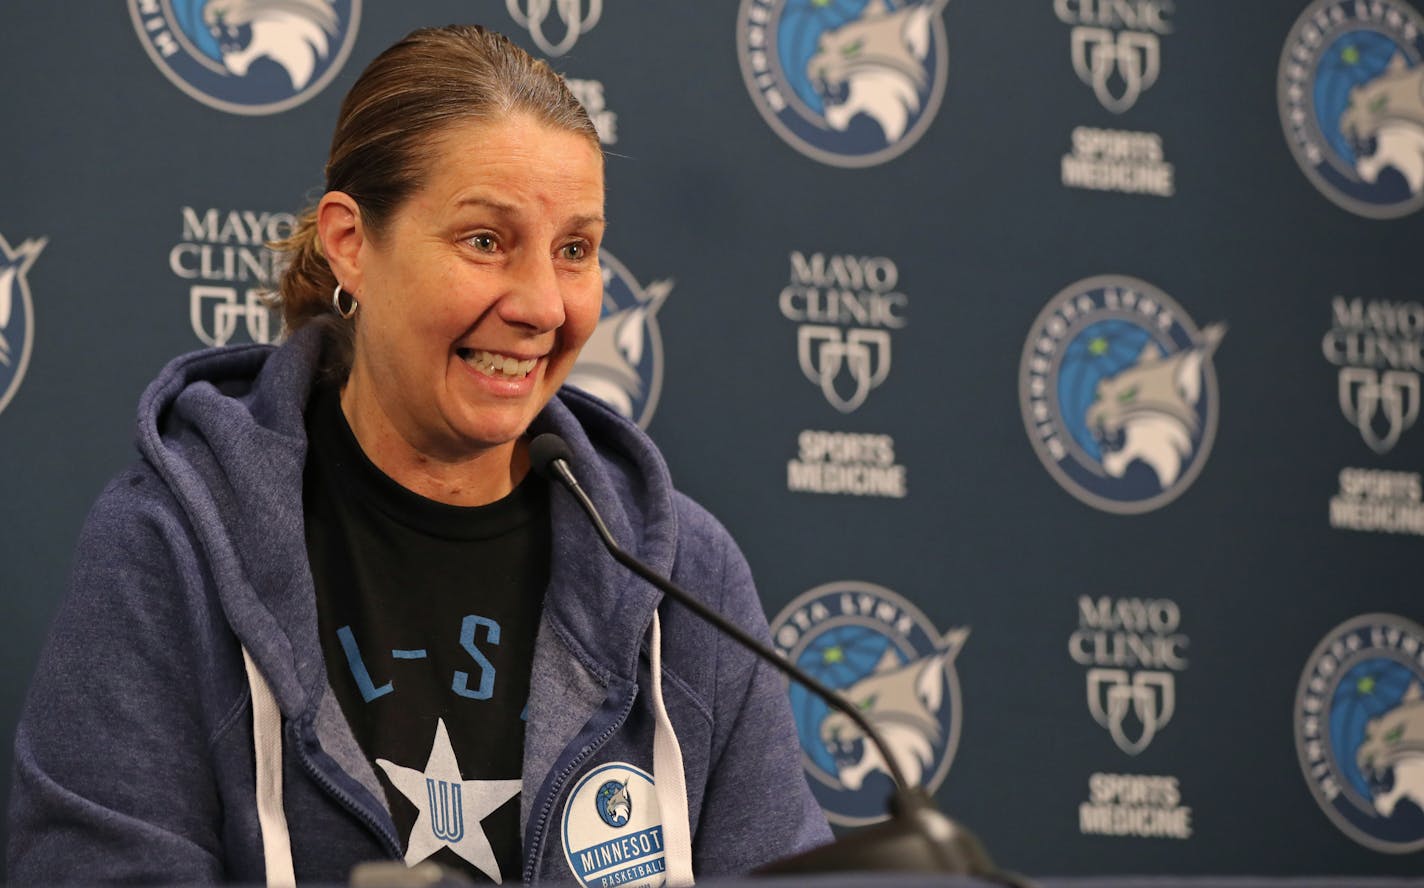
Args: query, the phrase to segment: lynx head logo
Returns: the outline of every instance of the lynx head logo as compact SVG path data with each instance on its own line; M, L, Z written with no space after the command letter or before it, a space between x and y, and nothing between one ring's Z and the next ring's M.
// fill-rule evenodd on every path
M1318 803L1336 825L1354 840L1377 851L1408 854L1424 849L1424 668L1417 653L1424 644L1424 629L1407 619L1389 614L1370 614L1347 621L1324 638L1307 662L1297 694L1295 718L1296 745L1303 772Z
M601 785L596 796L597 811L601 819L610 826L618 827L627 823L632 813L632 803L628 788L629 780L620 781L610 780Z
M655 315L672 290L673 282L665 279L641 287L628 270L605 250L599 254L604 278L604 297L601 317L596 329L584 347L566 383L597 397L645 429L651 420L660 394L663 372L662 340Z
M889 590L866 583L840 582L818 587L795 599L771 624L778 649L804 670L845 696L881 734L907 780L932 792L943 782L957 746L960 720L960 697L955 661L970 632L964 627L941 634L912 604ZM883 797L891 785L890 769L881 753L852 720L793 683L789 692L812 790L833 824L858 825L884 819Z
M26 275L48 242L43 238L23 240L15 249L0 234L0 413L4 410L22 382L28 365L33 342L33 305Z
M1350 211L1372 218L1395 218L1424 207L1424 18L1403 0L1380 0L1367 6L1347 0L1316 0L1301 14L1285 45L1278 77L1278 99L1283 126L1295 158L1314 185L1330 200Z
M341 68L353 44L360 14L360 0L172 0L159 4L129 0L132 22L150 57L168 79L192 97L212 107L232 113L252 115L275 113L301 104L325 87Z
M886 162L913 146L933 120L943 96L947 73L947 42L941 14L947 0L742 0L738 26L739 53L745 82L762 116L777 134L803 154L833 166L862 167Z
M1056 480L1078 499L1106 511L1128 514L1150 511L1175 499L1199 474L1214 441L1218 393L1211 359L1225 333L1225 324L1213 324L1199 331L1176 303L1152 285L1128 277L1106 276L1081 281L1060 292L1035 320L1021 359L1020 396L1026 428L1037 454Z

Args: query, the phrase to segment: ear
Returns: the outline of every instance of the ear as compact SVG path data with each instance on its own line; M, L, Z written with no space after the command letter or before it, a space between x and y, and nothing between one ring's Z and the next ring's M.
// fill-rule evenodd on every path
M1406 71L1409 67L1408 62L1401 52L1396 51L1390 60L1385 69L1388 74L1397 74Z
M943 698L944 670L944 654L924 658L923 662L915 683L917 695L926 708L932 711L938 711Z
M318 237L324 255L337 279L348 292L356 293L361 290L362 248L367 237L359 207L353 198L343 192L333 191L325 194L317 205L317 221Z
M887 645L879 661L870 674L877 674L895 669L901 665L901 661L895 649L891 646Z
M1419 682L1415 681L1410 684L1401 701L1403 703L1417 702L1424 696L1421 692L1421 686Z

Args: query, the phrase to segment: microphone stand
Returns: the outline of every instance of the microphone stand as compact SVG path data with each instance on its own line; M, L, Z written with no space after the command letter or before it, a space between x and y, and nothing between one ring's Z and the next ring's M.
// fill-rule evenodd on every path
M1015 887L1027 885L1021 878L998 869L974 834L937 810L930 795L920 787L910 785L887 744L858 708L784 657L776 655L755 638L621 548L569 467L573 455L562 438L549 432L535 437L530 445L531 464L539 473L558 481L572 494L592 523L613 559L670 597L848 717L874 744L886 765L895 787L889 800L890 820L862 829L829 844L762 866L756 874L777 875L849 871L911 871L966 875Z

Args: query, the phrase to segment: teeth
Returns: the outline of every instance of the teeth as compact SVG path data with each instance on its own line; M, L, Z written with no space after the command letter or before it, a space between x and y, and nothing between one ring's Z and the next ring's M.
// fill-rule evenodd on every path
M521 361L517 359L482 350L466 350L461 350L461 356L466 363L488 376L500 375L513 378L522 378L528 375L537 363L536 359Z

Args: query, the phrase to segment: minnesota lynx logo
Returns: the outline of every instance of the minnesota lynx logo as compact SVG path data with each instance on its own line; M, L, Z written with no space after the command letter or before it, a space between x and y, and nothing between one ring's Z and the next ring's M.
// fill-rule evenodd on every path
M359 23L361 0L129 0L130 17L146 52L164 75L187 95L211 107L234 114L263 115L294 108L319 92L335 77L349 55Z
M738 18L738 50L744 81L760 113L775 132L796 150L818 161L839 167L865 167L887 162L910 148L923 134L937 114L947 83L947 40L941 14L947 0L742 0Z
M1296 745L1303 772L1318 803L1341 831L1366 847L1389 853L1409 853L1424 849L1424 668L1419 655L1424 646L1424 629L1409 620L1389 614L1372 614L1354 618L1335 628L1316 648L1306 665L1297 694L1295 712Z
M567 380L567 384L600 398L622 415L646 428L651 420L659 398L663 375L662 339L655 315L672 290L673 280L660 280L642 287L625 267L605 250L600 253L604 282L604 297L600 321L581 353Z
M0 234L0 413L7 406L22 382L29 362L33 341L33 303L26 275L48 242L45 238L27 239L14 248Z
M1179 496L1198 477L1215 436L1218 400L1212 356L1225 333L1225 325L1215 323L1199 331L1178 304L1152 285L1129 277L1105 276L1083 280L1061 291L1035 319L1020 362L1020 397L1024 422L1035 450L1052 476L1075 497L1092 506L1119 514L1136 514L1159 508Z
M573 48L580 36L593 28L599 21L602 11L602 0L589 0L586 11L582 0L506 0L507 11L517 24L528 31L537 47L549 56L561 56ZM554 29L555 33L562 29L562 35L557 41L551 40L548 34L550 12L555 12L560 20Z
M617 762L596 767L581 779L570 792L563 813L562 840L566 862L579 884L588 888L623 886L630 888L658 888L666 882L666 859L661 814L652 776L634 765Z
M957 747L960 724L960 693L954 662L970 631L959 627L941 635L922 613L902 597L879 586L857 582L837 582L813 589L794 600L772 622L772 634L779 652L857 706L882 735L908 781L934 792L945 778ZM884 799L891 785L888 766L876 747L851 720L793 682L789 692L811 787L831 822L841 825L860 825L885 819Z
M1424 18L1403 0L1376 0L1367 4L1350 0L1316 0L1300 15L1286 43L1278 74L1278 99L1285 135L1295 158L1314 185L1332 202L1359 215L1375 218L1395 218L1424 207L1424 40Z

